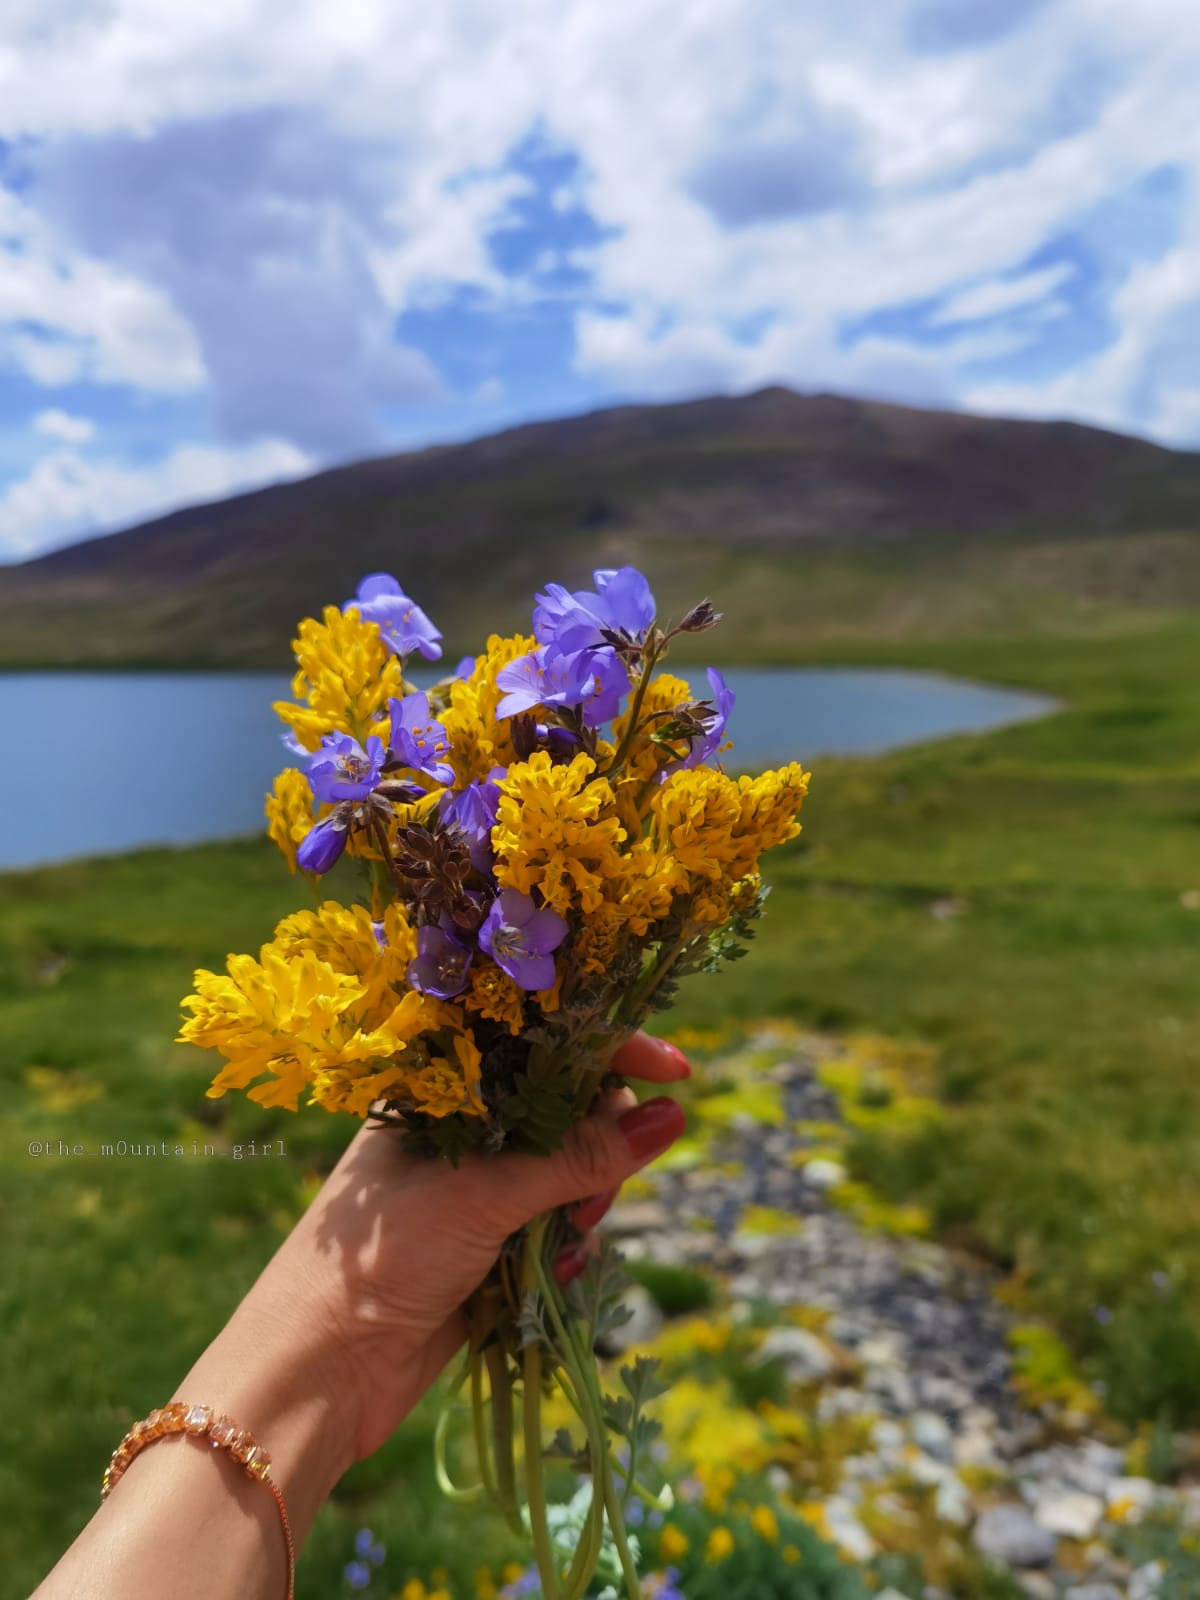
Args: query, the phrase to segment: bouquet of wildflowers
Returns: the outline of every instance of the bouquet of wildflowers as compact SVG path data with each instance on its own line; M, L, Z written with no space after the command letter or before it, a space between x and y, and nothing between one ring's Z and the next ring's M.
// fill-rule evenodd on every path
M284 769L267 801L269 832L293 868L321 877L346 855L362 870L356 893L285 918L258 956L231 956L226 974L198 971L183 1039L219 1049L227 1060L209 1094L240 1088L265 1107L309 1102L403 1128L412 1145L454 1162L468 1151L552 1151L610 1084L609 1058L652 1011L668 1006L680 978L738 955L763 902L760 854L795 835L808 777L798 764L736 780L716 765L735 696L712 668L706 698L659 668L675 635L705 631L720 619L705 600L673 627L659 625L647 579L631 567L595 572L593 590L570 592L554 583L536 597L532 637L490 637L484 652L425 692L404 676L410 657L440 658L440 632L389 575L368 576L348 605L299 624L294 700L275 706L305 767ZM573 1232L566 1214L543 1215L513 1239L470 1305L469 1382L482 1477L515 1517L514 1395L522 1395L527 1514L545 1596L567 1600L584 1593L607 1541L617 1549L630 1596L639 1591L622 1515L654 1427L641 1413L655 1386L648 1362L624 1368L622 1397L604 1396L593 1356L594 1341L619 1318L620 1272L603 1251L584 1278L563 1291L550 1265ZM592 1498L569 1572L560 1572L546 1522L539 1405L551 1377L565 1390L586 1434L582 1451L560 1434L555 1446L591 1474Z

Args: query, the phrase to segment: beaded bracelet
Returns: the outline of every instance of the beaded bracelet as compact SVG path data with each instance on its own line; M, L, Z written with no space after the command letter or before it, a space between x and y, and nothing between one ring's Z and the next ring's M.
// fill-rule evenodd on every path
M225 1450L242 1465L249 1476L262 1484L274 1498L279 1512L286 1549L287 1571L287 1600L294 1600L295 1549L289 1519L281 1491L269 1474L270 1457L249 1431L240 1428L227 1416L215 1413L210 1406L173 1402L164 1408L154 1411L131 1427L114 1452L102 1479L101 1498L103 1502L137 1455L148 1445L164 1437L189 1435L204 1440L214 1449Z

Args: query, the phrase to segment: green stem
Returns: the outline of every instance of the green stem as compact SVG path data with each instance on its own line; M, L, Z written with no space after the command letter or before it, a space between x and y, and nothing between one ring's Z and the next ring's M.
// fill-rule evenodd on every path
M560 1353L584 1409L593 1473L594 1492L602 1499L626 1584L629 1600L641 1600L641 1587L628 1543L620 1501L610 1469L608 1431L604 1420L603 1401L589 1333L577 1325L568 1329L559 1306L557 1290L550 1280L543 1264L538 1261L539 1283L548 1313L562 1347Z
M637 730L639 714L659 655L648 651L643 656L642 672L631 703L623 736L610 764L601 776L611 779L620 773Z
M435 1473L440 1490L449 1499L456 1503L470 1503L478 1498L483 1488L482 1482L465 1489L453 1484L446 1461L448 1428L457 1397L470 1375L471 1361L470 1355L454 1381L443 1405L436 1424L434 1439Z
M524 1528L517 1509L515 1463L513 1449L513 1402L511 1378L506 1354L498 1343L492 1343L485 1352L491 1390L492 1422L498 1506L514 1531L524 1535Z
M541 1410L543 1376L540 1339L535 1333L525 1345L522 1358L523 1378L523 1419L526 1495L532 1539L544 1600L558 1600L558 1577L556 1560L548 1524L543 1469ZM538 1293L539 1267L548 1218L540 1216L530 1224L526 1234L522 1267L522 1287L529 1295Z
M480 1475L485 1493L494 1503L497 1499L496 1483L492 1468L491 1451L487 1435L483 1391L483 1358L478 1344L473 1334L470 1355L471 1406L474 1438Z

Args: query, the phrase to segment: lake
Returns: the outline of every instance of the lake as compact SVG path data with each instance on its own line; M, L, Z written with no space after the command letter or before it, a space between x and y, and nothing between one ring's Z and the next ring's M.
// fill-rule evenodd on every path
M250 833L262 826L262 797L285 759L271 701L290 697L290 678L274 674L0 673L0 723L10 755L0 803L0 868L11 868L156 844L184 844ZM736 746L726 760L731 767L755 768L796 759L811 763L823 755L869 754L937 737L983 730L1047 713L1054 704L1045 697L905 670L788 668L728 670L727 679L739 697L730 727ZM704 675L691 673L694 688L708 692Z

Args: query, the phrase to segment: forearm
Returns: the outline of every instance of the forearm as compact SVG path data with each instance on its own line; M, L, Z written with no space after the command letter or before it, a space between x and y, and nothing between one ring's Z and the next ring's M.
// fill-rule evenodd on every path
M278 1509L269 1491L223 1451L187 1434L164 1438L144 1448L38 1591L36 1600L137 1600L169 1594L176 1600L210 1600L217 1595L280 1600L285 1593L286 1547ZM352 1420L339 1414L333 1356L314 1317L298 1301L285 1316L260 1281L215 1341L205 1350L170 1398L210 1406L250 1431L271 1456L270 1476L282 1492L298 1549L319 1508L352 1459Z

